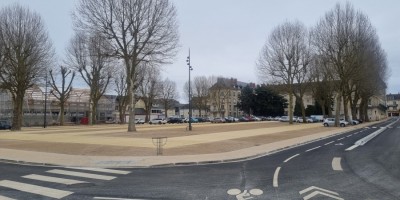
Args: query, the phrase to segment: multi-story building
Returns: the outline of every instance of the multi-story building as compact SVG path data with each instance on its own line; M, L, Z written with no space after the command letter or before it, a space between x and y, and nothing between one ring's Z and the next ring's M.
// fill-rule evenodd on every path
M386 95L386 105L388 110L387 111L389 117L396 116L400 116L400 93L398 94L390 94Z
M208 105L209 103L210 113L213 117L226 117L230 116L237 117L243 115L242 111L238 109L237 105L242 88L248 85L253 88L255 88L255 83L247 83L241 82L236 79L232 78L228 79L229 78L218 78L216 83L208 90L210 95Z

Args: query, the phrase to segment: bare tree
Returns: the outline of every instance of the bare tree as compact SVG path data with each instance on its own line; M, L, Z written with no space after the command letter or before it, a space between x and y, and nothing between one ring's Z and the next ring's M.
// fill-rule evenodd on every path
M178 97L178 93L176 87L176 83L166 78L165 80L160 83L160 100L162 103L164 107L165 117L166 119L168 116L168 110L173 104Z
M296 83L301 84L307 71L307 67L309 63L310 55L308 44L307 42L308 38L307 30L303 24L297 21L298 22L287 22L275 28L270 35L260 54L260 57L257 64L261 78L273 83L281 85L289 96L289 105L288 112L290 121L289 123L293 124L293 104L294 84ZM301 102L302 98L300 98Z
M128 105L127 89L126 78L126 73L125 75L124 71L119 71L118 75L114 78L115 90L115 91L117 94L118 109L119 115L119 122L120 124L124 124L125 122L125 117L126 109Z
M211 87L213 83L214 82L209 81L209 80L207 77L203 76L199 76L194 78L194 89L193 93L194 97L196 97L197 100L193 102L195 107L197 107L199 111L199 115L201 116L202 110L206 111L209 97L209 90Z
M335 80L336 102L336 127L339 122L341 101L343 102L344 108L345 119L349 121L349 103L351 108L354 109L360 97L360 86L356 86L363 78L364 72L370 70L365 67L365 51L372 44L371 41L375 40L376 36L375 31L367 17L362 12L356 12L351 4L349 2L344 6L338 4L322 18L313 31L313 44L316 48L319 55L323 55L326 59L329 73L333 80ZM356 112L352 111L353 115Z
M332 110L331 106L333 102L333 98L335 90L334 89L334 81L327 70L329 67L325 65L329 65L328 64L322 55L314 55L314 59L312 61L310 65L310 88L314 97L321 107L323 117L327 116L332 117Z
M82 33L77 33L74 38L72 38L68 51L68 61L66 61L70 67L72 67L78 71L83 79L90 88L89 111L89 124L96 124L97 120L97 107L100 99L106 91L110 82L113 63L108 55L109 51L109 43L100 35L92 35L88 36Z
M75 28L86 31L102 33L112 43L114 51L112 55L122 59L124 63L127 76L127 80L129 108L129 119L128 132L136 131L134 120L135 116L134 110L135 106L135 85L138 81L135 76L138 67L143 63L161 64L166 63L171 63L177 52L179 36L177 31L178 27L176 16L176 10L173 4L167 0L121 0L117 1L111 0L81 0L74 15Z
M50 93L54 95L59 101L60 111L59 118L61 127L63 124L64 126L64 116L65 104L69 98L70 97L70 93L72 89L72 83L75 77L75 71L72 71L67 68L68 67L60 66L59 76L61 77L61 86L56 86L59 84L56 78L56 74L55 73L54 75L52 70L49 71L50 77L51 78L50 85L52 89ZM71 76L69 79L69 84L67 78L70 74Z
M156 98L160 96L160 83L161 81L159 80L160 74L158 67L154 66L142 66L141 69L143 72L143 80L139 85L138 89L140 97L144 102L145 106L146 117L145 118L145 122L148 122L150 119L150 115L153 104Z
M26 90L35 84L39 83L41 78L47 73L46 66L50 64L54 54L53 47L41 17L36 13L15 3L14 5L2 8L0 12L0 88L7 90L11 94L14 108L13 111L12 130L17 131L21 130L23 115L23 101Z

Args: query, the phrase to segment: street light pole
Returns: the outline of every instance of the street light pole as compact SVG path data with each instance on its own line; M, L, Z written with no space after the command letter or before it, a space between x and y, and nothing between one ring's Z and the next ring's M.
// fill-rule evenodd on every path
M46 69L46 74L45 79L46 83L45 84L45 95L44 110L44 121L43 128L46 128L47 122L47 88L48 84L47 86L48 82L47 75L47 71Z
M192 124L191 120L192 116L191 99L191 72L193 69L190 63L190 48L189 50L189 54L187 58L187 62L189 74L189 131L192 131Z

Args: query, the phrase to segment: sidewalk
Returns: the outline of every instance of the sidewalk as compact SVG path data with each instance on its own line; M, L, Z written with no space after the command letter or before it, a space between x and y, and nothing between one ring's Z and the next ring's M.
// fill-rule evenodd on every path
M64 166L113 168L122 167L143 167L166 166L184 165L225 162L253 158L271 153L294 146L374 124L368 123L342 128L322 127L322 123L289 125L277 122L254 122L256 123L215 125L207 124L195 124L193 133L184 131L186 125L146 126L138 127L138 133L126 133L126 126L112 125L101 125L89 127L85 126L37 128L27 128L20 132L0 131L0 159L5 161ZM153 143L152 137L168 137L163 148L164 155L156 156L156 148Z

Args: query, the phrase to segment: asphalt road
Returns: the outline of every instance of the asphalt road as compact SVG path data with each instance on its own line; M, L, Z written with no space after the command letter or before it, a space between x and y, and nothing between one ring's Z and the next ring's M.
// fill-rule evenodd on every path
M133 169L116 169L109 171L99 171L95 169L69 169L57 167L44 167L28 166L0 163L0 200L8 198L17 199L102 199L115 200L122 199L197 200L226 199L231 200L264 199L363 199L400 199L400 154L400 122L387 126L396 119L336 136L283 151L256 159L231 163L194 166L187 166ZM350 147L358 140L382 128L386 126L386 130L365 145L346 151ZM63 179L52 180L47 177L55 177Z

